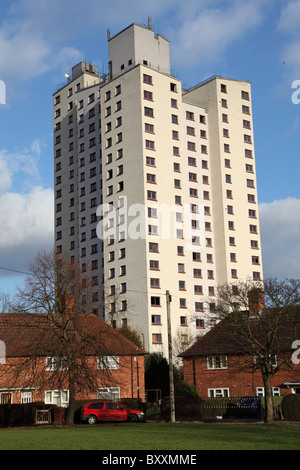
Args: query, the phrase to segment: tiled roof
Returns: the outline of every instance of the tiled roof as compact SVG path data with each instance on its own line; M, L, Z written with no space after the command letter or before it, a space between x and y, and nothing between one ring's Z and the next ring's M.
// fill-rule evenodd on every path
M237 325L234 327L232 323L224 319L203 336L198 338L194 344L179 356L185 358L211 355L215 354L238 355L246 355L249 348L247 340L243 338L241 331ZM278 329L276 336L276 340L273 345L272 351L288 352L292 350L291 346L294 340L300 337L300 310L298 314L298 319L296 324L287 321L282 323ZM262 327L262 323L254 317L251 317L251 331L255 339L260 341L263 347L266 343L266 332Z
M53 322L46 314L34 314L2 313L0 316L0 341L5 342L6 352L6 357L25 357L33 353L42 356L49 356L55 350L59 350L62 344L67 344L60 339L63 332L62 327L55 326L55 322L59 323L60 317L56 316ZM64 332L70 337L72 335L76 336L76 341L72 342L78 347L82 347L84 351L84 355L107 355L132 356L145 355L148 353L137 346L94 314L88 315L80 315L76 316L76 320L68 319Z

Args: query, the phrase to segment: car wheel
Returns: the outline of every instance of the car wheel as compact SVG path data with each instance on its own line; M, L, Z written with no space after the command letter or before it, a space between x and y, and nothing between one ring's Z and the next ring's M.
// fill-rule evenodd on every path
M137 422L138 420L138 419L137 415L133 414L129 415L129 419L128 417L129 422Z
M87 423L91 425L93 425L97 423L97 419L96 416L92 415L87 419Z

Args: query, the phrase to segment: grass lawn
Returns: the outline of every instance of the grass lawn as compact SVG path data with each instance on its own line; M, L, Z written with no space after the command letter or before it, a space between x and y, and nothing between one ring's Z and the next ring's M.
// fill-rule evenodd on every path
M268 426L257 424L167 423L141 423L139 424L114 424L90 426L60 427L46 427L18 428L0 429L0 450L107 450L111 451L118 450L178 450L186 451L207 450L300 450L300 426L292 426L283 424Z

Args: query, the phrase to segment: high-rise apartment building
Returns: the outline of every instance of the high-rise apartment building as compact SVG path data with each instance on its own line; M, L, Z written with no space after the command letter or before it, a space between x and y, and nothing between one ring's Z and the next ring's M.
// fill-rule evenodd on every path
M113 319L118 326L127 325L137 330L143 338L145 349L154 352L165 352L167 345L167 324L166 291L171 293L171 321L173 337L183 340L204 332L216 321L214 311L217 284L250 278L262 280L262 264L256 182L254 144L250 83L216 76L188 90L183 90L179 79L170 74L169 41L149 28L133 24L112 38L108 32L109 58L109 74L101 76L93 65L81 63L74 67L66 85L54 93L54 125L56 253L67 252L81 263L83 272L88 269L93 280L95 305L105 286L106 309L97 313L109 322Z

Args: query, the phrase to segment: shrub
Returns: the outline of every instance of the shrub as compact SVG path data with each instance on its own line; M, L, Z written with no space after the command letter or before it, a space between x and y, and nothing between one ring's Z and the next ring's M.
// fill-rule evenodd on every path
M49 409L49 406L45 405L41 403L30 403L28 404L10 404L0 405L0 426L8 427L19 426L29 426L35 424L36 416L36 411L43 409Z
M190 397L198 397L198 394L195 388L190 385L186 382L182 380L178 382L175 387L175 393L177 397L181 396Z

